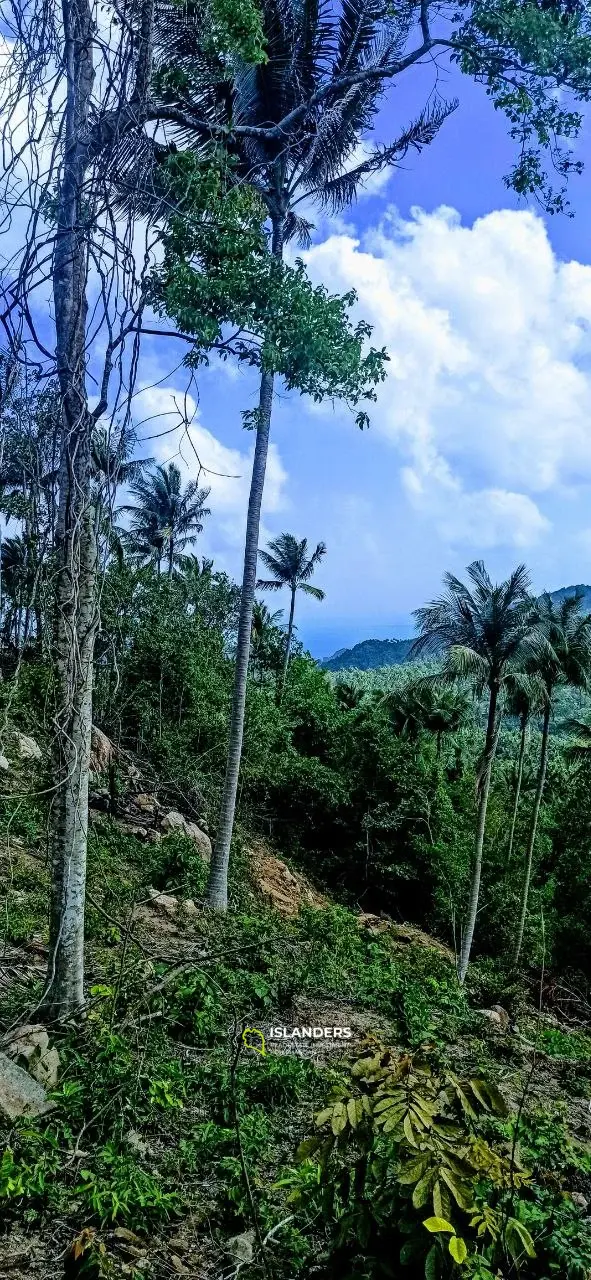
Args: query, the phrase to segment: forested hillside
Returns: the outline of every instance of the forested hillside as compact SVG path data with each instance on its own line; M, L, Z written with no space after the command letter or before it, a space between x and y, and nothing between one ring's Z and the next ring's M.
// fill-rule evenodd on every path
M366 185L429 148L460 104L437 95L440 71L455 71L487 93L516 152L505 186L553 214L563 212L591 81L591 19L583 5L517 0L384 4L370 0L245 0L192 3L5 0L3 18L0 423L0 1276L37 1280L192 1277L196 1280L374 1280L408 1275L409 1280L589 1280L591 1269L591 627L588 593L537 594L524 563L493 579L479 557L416 609L413 663L357 673L321 669L297 639L302 597L324 609L330 547L296 527L297 504L274 507L272 532L260 521L279 404L285 398L296 431L300 403L339 409L351 429L366 429L398 355L377 344L352 288L336 293L310 276L303 253L324 221L347 213ZM194 430L204 378L229 419L228 387L243 389L249 475L239 493L245 553L236 580L205 549L204 534L229 522L222 496L244 477L201 462ZM399 82L420 105L385 141L378 114ZM165 412L148 397L175 375Z

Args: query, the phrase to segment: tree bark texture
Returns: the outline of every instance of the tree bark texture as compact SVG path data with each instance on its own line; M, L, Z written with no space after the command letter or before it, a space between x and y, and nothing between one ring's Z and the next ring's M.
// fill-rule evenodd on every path
M274 374L263 370L260 379L259 406L254 458L249 497L233 694L226 769L215 842L212 855L206 902L208 907L222 911L228 910L228 873L243 742L248 672L257 571L261 507L264 488L273 403ZM272 253L279 260L283 255L283 222L278 222L273 226Z
M514 949L514 965L518 964L522 947L526 920L534 852L540 811L543 795L547 770L549 735L549 730L551 714L551 700L549 696L544 712L541 747L537 783L526 855L520 914Z
M463 933L458 971L460 985L464 983L470 959L478 909L486 820L493 764L497 741L497 728L496 724L499 688L493 683L490 692L486 737L485 741L484 772L481 780L478 800L474 860L466 926Z

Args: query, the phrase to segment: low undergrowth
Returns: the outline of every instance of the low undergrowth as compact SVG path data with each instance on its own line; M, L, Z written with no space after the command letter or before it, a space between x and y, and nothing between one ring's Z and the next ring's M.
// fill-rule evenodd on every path
M78 1025L54 1030L61 1068L52 1112L35 1120L1 1124L0 1190L5 1240L59 1240L51 1264L29 1262L27 1276L191 1276L316 1277L496 1277L585 1280L591 1272L591 1235L583 1204L591 1194L591 1155L573 1128L567 1086L561 1100L536 1094L536 1069L514 1034L495 1031L477 1011L484 982L492 995L509 990L507 977L474 969L474 988L459 989L450 960L430 946L400 947L388 931L371 933L343 906L307 907L286 920L262 903L249 878L247 854L237 854L233 872L233 912L222 919L200 912L167 933L137 922L132 907L149 902L149 887L201 901L206 870L191 841L176 834L153 846L140 843L106 820L93 827L89 879L89 998L86 1016ZM241 1040L242 1028L297 1021L300 1008L336 1011L355 1027L349 1054L254 1053ZM29 854L13 851L5 924L8 953L18 956L45 932L43 843L33 815L28 817ZM574 1061L576 1089L588 1097L584 1034L534 1026L543 1060ZM40 964L8 988L0 1006L5 1042L15 1021L33 1021L43 974ZM417 1069L415 1111L390 1125L382 1101L407 1084ZM446 1177L432 1174L446 1143ZM327 1128L332 1139L324 1153L318 1140Z

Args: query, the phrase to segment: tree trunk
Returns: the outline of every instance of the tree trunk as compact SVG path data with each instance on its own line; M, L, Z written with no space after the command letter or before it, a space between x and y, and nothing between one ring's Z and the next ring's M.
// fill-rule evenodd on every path
M58 214L53 266L53 289L56 332L57 369L61 395L61 436L58 519L56 537L56 610L53 645L56 697L51 865L52 875L48 972L43 1001L44 1016L54 1018L71 1015L84 1005L84 903L85 897L90 741L92 717L92 664L97 621L96 577L97 563L91 495L90 449L93 422L88 410L85 379L88 255L82 223L86 165L84 135L89 125L93 79L93 23L87 0L63 0L67 97L65 112L65 151L58 200Z
M297 588L292 587L291 592L291 599L289 619L285 650L284 655L280 688L278 701L281 702L285 687L289 663L292 639Z
M168 558L168 576L170 580L172 578L174 561L174 541L171 535L169 543Z
M493 762L498 738L496 724L499 689L497 684L493 684L490 689L489 705L484 754L484 770L480 785L475 842L474 862L466 926L463 934L458 969L458 976L460 984L464 983L470 959L478 908L485 829Z
M526 734L528 721L528 715L522 715L521 722L520 741L516 785L509 841L505 866L507 870L511 862L519 805L523 774Z
M548 755L549 729L551 714L551 700L549 696L544 713L540 759L533 811L526 856L525 870L522 894L521 908L513 959L516 966L518 963L522 946L526 919L534 851L540 810L545 783Z
M257 575L260 517L265 478L272 411L274 375L265 371L261 373L256 441L249 497L233 694L226 770L206 897L206 906L226 912L228 893L228 872L243 740L248 670L251 640L253 610ZM273 223L272 254L279 259L283 257L283 237L284 219Z

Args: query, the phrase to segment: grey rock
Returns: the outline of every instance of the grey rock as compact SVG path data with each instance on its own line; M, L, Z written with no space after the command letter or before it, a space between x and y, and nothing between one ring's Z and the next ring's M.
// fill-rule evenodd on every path
M21 733L17 733L15 740L16 749L21 760L29 759L41 761L42 757L41 749L35 739Z
M581 1193L573 1190L570 1194L572 1202L583 1212L587 1210L589 1206L589 1200Z
M168 915L174 915L178 912L179 902L175 896L166 894L150 888L149 892L151 901L150 905L154 908Z
M5 771L9 770L9 763L6 757L2 754L0 754L0 770Z
M192 919L196 917L200 914L199 909L192 899L186 899L182 904L185 915Z
M161 823L162 831L166 833L176 831L187 836L193 840L202 858L207 861L211 858L212 846L208 835L195 823L187 819L176 810L172 810L163 816Z
M227 1240L227 1252L240 1263L245 1264L253 1261L254 1251L255 1231L251 1229Z
M29 1070L32 1076L44 1087L49 1090L55 1089L57 1085L59 1076L60 1058L58 1050L54 1047L46 1050L39 1058L35 1059L29 1066Z
M52 1109L54 1104L48 1100L44 1087L28 1073L3 1053L0 1053L0 1110L10 1121L26 1115L30 1117L42 1115Z

